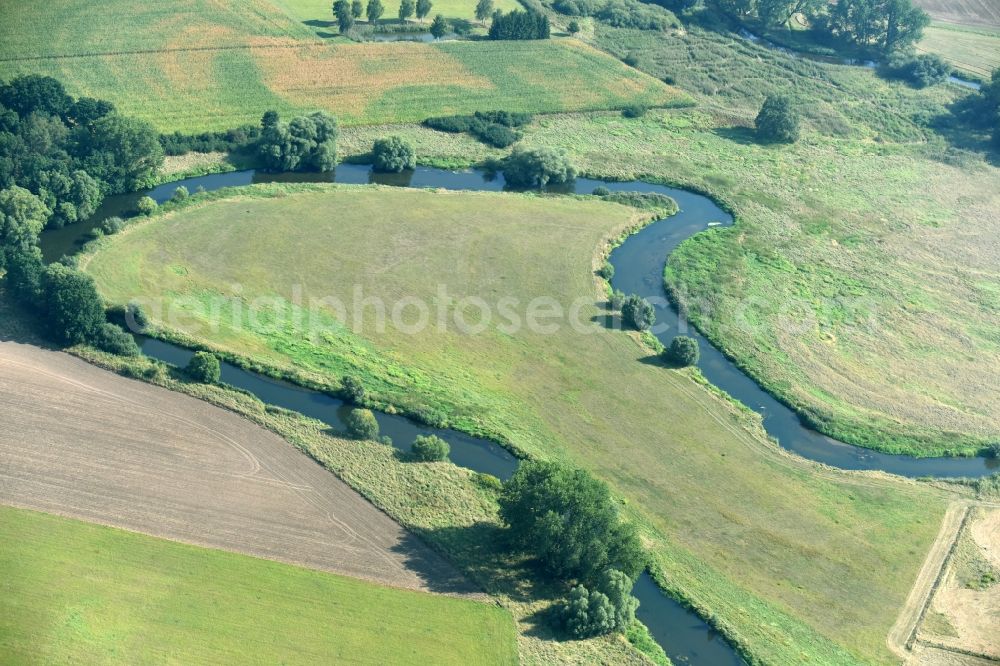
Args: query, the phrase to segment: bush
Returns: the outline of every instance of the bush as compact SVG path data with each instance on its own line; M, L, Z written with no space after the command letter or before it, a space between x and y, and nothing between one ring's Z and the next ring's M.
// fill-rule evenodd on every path
M609 281L613 278L615 271L614 266L606 260L598 270L597 274L601 277Z
M697 340L691 337L679 335L674 337L668 347L664 350L663 354L666 361L671 364L681 367L685 367L694 365L698 362L700 354Z
M417 436L412 447L412 454L415 460L426 462L446 461L450 452L450 447L448 443L439 437L432 435L425 436Z
M764 141L784 143L793 143L798 139L800 131L798 113L787 96L769 94L755 120L758 137Z
M363 404L366 397L366 390L359 380L355 376L347 375L342 378L341 383L341 391L346 400L358 405Z
M513 128L521 127L532 122L533 118L533 114L503 111L496 111L482 112L476 111L473 117L486 122L502 125L506 127Z
M643 116L647 113L648 109L646 106L638 104L634 104L626 107L622 110L622 115L627 118L638 118Z
M947 79L952 69L950 65L939 56L935 54L924 54L913 56L895 56L879 69L883 77L900 79L917 88L923 88L943 82Z
M629 296L625 299L621 309L624 322L631 327L637 330L642 331L646 330L652 326L655 321L655 313L650 303L637 295L634 294Z
M134 338L119 326L109 322L103 322L95 334L91 342L94 346L103 351L121 356L128 356L132 357L140 355L140 350Z
M528 460L521 463L512 478L505 484L499 500L501 518L509 527L508 540L513 548L536 557L547 571L564 580L578 580L586 584L597 581L599 573L608 568L615 568L634 578L642 569L645 560L635 527L621 520L618 508L606 484L582 470L572 469L553 462Z
M217 383L221 375L221 369L219 360L214 354L202 351L198 351L192 356L185 369L185 373L194 380L203 383Z
M151 215L158 207L157 201L148 196L144 196L139 199L136 205L136 209L140 215Z
M569 33L575 35L581 31L581 27L578 21L572 20L568 23L567 29Z
M428 127L435 130L452 133L461 133L469 131L473 118L472 116L466 116L461 115L457 116L433 117L424 120L423 124Z
M144 332L149 326L150 322L147 314L142 306L136 302L130 302L125 308L124 316L126 325L132 332Z
M498 493L502 491L503 485L499 478L491 474L486 473L474 472L471 477L475 483L484 489Z
M391 136L387 138L375 140L373 148L373 167L375 171L397 173L414 168L416 163L414 151L411 145L398 136Z
M189 197L189 190L184 186L178 186L174 191L171 200L176 202L181 201Z
M576 586L563 606L562 613L565 629L577 639L606 634L615 631L624 631L634 623L638 600L631 595L633 581L623 573L612 568L602 573L595 589L591 592L583 585Z
M357 439L377 440L379 432L379 425L372 411L368 409L356 408L351 410L346 419L347 430L351 436Z
M1000 442L995 442L988 445L986 449L985 455L990 458L996 459L1000 459Z
M571 181L575 178L576 170L570 163L568 158L564 152L546 148L528 150L515 150L503 163L503 172L506 182L513 187L533 188L542 187L551 183L562 183Z
M607 187L603 186L599 186L594 188L592 195L601 197L608 196L611 192Z
M99 227L104 234L111 235L118 233L124 228L125 222L121 217L113 216L103 220Z
M629 54L623 58L623 63L631 67L636 68L638 65L638 60L636 56Z
M230 152L242 149L252 144L259 138L260 128L252 125L246 125L232 129L216 132L204 132L196 134L183 134L179 132L160 135L159 141L166 155L180 155L190 152L206 153L211 152Z
M473 119L468 132L485 144L498 148L505 148L511 146L521 138L521 134L506 126L497 123L487 122L477 119Z

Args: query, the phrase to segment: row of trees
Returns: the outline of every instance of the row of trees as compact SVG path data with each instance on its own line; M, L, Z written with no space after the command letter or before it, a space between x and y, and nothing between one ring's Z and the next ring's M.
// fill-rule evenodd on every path
M374 24L384 15L385 8L381 0L368 0L367 5L363 4L362 0L337 0L332 7L332 11L337 21L340 33L347 33L352 29L356 21L365 15L369 23ZM432 0L402 0L399 7L398 16L400 21L405 21L415 16L419 20L423 20L429 15L433 5ZM492 0L480 0L477 5L476 12L477 19L482 21L492 13ZM440 17L440 22L436 17L435 22L445 27L444 17ZM445 32L441 32L437 37L442 36ZM430 30L434 33L434 24Z
M807 18L817 36L828 41L882 56L904 49L919 41L923 30L930 22L929 15L909 0L839 0L835 4L823 0L714 0L716 7L740 20L754 20L766 29L784 26L795 14L801 14Z
M550 28L548 16L537 12L517 10L515 9L506 14L499 11L495 12L488 33L489 38L493 40L534 40L550 38Z

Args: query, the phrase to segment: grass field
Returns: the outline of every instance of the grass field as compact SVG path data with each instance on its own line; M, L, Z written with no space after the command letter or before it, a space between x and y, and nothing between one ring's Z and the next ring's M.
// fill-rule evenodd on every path
M976 29L943 24L934 24L924 30L924 36L917 46L918 51L939 54L957 69L977 76L988 81L992 71L1000 66L1000 28L988 29Z
M285 8L290 15L303 22L313 22L318 21L325 22L334 20L331 10L332 3L321 0L274 0L274 4ZM432 17L441 13L445 18L451 18L475 20L475 8L478 0L433 0L431 13L425 21L429 22ZM399 0L389 0L383 3L384 12L381 22L398 19ZM494 8L505 12L522 8L521 4L515 0L494 0ZM362 17L362 23L367 25L366 18ZM417 23L416 19L411 19L411 23Z
M806 655L820 663L890 662L884 638L936 533L943 506L933 491L909 484L823 473L795 462L743 429L744 417L679 373L642 361L649 353L625 333L600 329L586 336L564 328L553 334L522 330L510 335L493 329L479 335L432 331L410 336L390 326L383 332L334 330L314 342L283 329L268 331L266 316L254 329L223 327L205 336L214 345L333 385L345 370L358 374L382 403L441 413L450 423L474 431L497 433L530 454L567 459L596 471L624 495L670 585L715 615L753 654L769 662L795 661ZM477 294L490 301L508 294L525 301L543 293L564 304L583 296L583 321L600 314L592 270L595 247L636 220L631 210L605 203L514 195L440 193L372 188L255 188L258 197L234 196L168 213L107 242L86 267L115 303L139 294L195 304L218 294L227 313L231 284L241 283L243 300L262 294L279 297L278 310L287 309L293 284L303 284L304 295L350 296L353 284L392 303L409 294L434 303L441 283L454 300ZM295 250L303 245L325 248L312 255Z
M495 606L434 595L395 589L246 556L194 547L110 528L19 509L0 507L0 568L3 592L0 599L0 647L5 659L17 662L58 662L119 663L174 662L304 663L331 662L375 663L516 664L514 633L509 614Z
M540 42L363 43L327 43L280 9L260 1L233 8L204 0L173 0L137 8L123 0L103 4L97 11L77 0L14 5L4 11L15 18L0 25L0 79L33 72L57 77L74 94L112 100L124 113L146 119L164 131L204 131L257 122L265 110L287 113L324 109L337 114L346 125L420 121L429 116L497 109L534 112L620 108L634 102L660 106L679 100L681 93L572 38Z

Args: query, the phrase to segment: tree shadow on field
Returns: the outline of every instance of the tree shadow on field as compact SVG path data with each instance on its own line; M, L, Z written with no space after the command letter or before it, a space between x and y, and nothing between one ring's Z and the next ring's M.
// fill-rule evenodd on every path
M711 130L715 135L742 145L760 145L761 142L757 140L756 133L752 128L736 126L718 128Z
M418 529L412 530L421 540L448 554L449 559L466 579L464 583L467 591L470 581L489 594L505 596L516 602L523 603L550 601L563 595L546 582L546 578L530 560L509 551L505 529L494 523L478 522L471 525ZM420 553L410 544L402 544L394 550L407 556L407 565L419 573L423 570L427 584L434 591L456 591L454 582L435 580L435 572L440 570L440 564L435 569L421 559Z
M664 360L659 354L650 354L639 359L639 362L645 365L653 366L663 368L673 368L679 366L674 366L664 361Z
M614 313L609 311L609 312L592 316L589 320L593 323L599 325L608 330L620 331L624 329L624 323L620 314Z

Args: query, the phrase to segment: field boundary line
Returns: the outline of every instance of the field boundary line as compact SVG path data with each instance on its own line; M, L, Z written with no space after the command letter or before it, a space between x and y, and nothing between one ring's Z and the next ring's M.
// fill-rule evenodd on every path
M931 547L911 590L897 618L886 639L886 643L891 651L906 660L916 640L916 635L936 591L939 587L971 512L971 504L964 502L954 502L947 509L938 535Z

